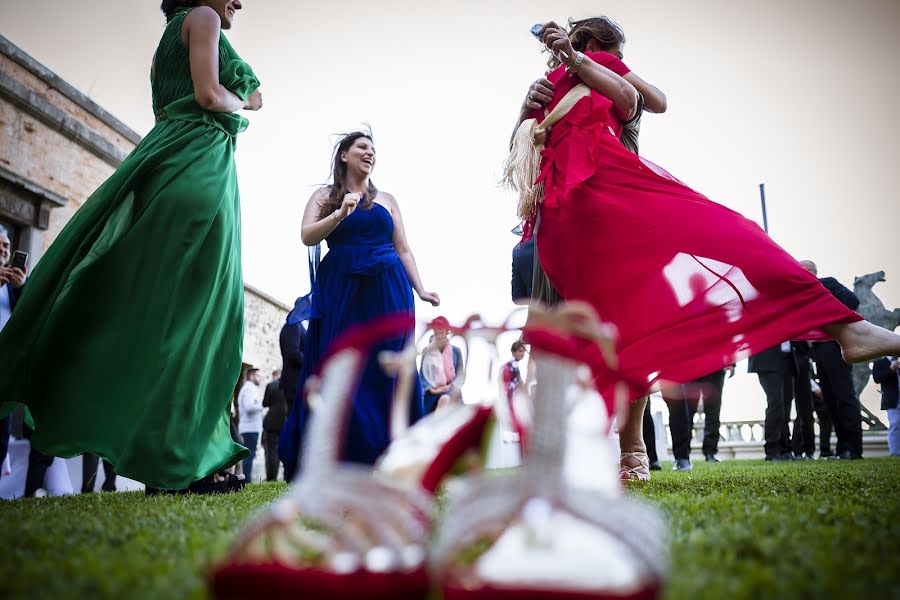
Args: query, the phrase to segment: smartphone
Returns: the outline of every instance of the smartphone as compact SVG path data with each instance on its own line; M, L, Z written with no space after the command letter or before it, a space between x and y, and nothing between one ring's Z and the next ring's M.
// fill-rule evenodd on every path
M15 251L11 262L10 267L19 269L25 273L28 256L27 253L20 251Z

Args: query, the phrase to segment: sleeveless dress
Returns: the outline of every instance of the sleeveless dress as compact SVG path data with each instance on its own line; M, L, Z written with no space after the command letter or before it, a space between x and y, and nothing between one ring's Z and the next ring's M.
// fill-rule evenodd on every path
M296 471L303 434L310 414L303 390L307 377L316 372L333 339L349 328L372 321L385 315L402 314L414 315L414 299L410 281L392 243L394 227L392 216L386 208L374 201L371 207L356 210L339 224L326 239L329 251L321 262L312 287L312 314L306 339L303 368L290 414L281 434L279 446L279 455L289 477ZM372 464L390 443L389 414L395 380L384 373L377 361L377 353L383 350L400 351L413 337L415 331L409 330L404 335L384 343L374 349L357 390L348 427L343 457L347 461ZM421 383L416 375L410 401L410 417L414 422L424 414Z
M104 184L77 211L30 275L16 309L0 336L0 395L7 413L18 403L25 404L35 429L31 443L45 453L66 458L91 452L114 464L117 473L160 489L179 489L248 455L249 451L231 441L228 408L241 366L243 326L243 291L240 251L239 195L233 156L237 134L248 126L243 116L206 112L195 102L187 51L180 36L186 10L171 17L155 55L152 89L156 125ZM255 76L222 35L219 45L220 83L244 100L260 85Z
M595 362L598 386L609 402L612 382L622 377L629 384L632 398L644 395L651 384L659 380L682 383L694 380L789 339L831 339L818 329L829 324L856 322L863 318L840 303L820 283L752 221L694 191L661 168L629 151L619 142L622 126L609 99L595 92L579 101L549 133L538 180L544 183L544 201L540 206L536 245L543 269L563 299L588 301L597 310L601 318L618 326L620 371L614 375ZM548 76L556 86L553 106L581 80L561 67ZM629 70L617 57L601 52L588 54L593 60L622 75ZM541 120L542 112L530 115Z

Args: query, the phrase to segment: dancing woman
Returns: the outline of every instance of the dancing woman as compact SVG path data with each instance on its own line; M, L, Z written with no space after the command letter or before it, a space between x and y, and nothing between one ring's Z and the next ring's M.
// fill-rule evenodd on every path
M900 336L870 324L835 300L819 283L751 221L692 190L660 168L628 151L619 140L622 126L637 114L639 96L622 61L608 53L590 51L586 39L571 35L553 22L541 29L541 41L564 63L546 77L555 86L547 117L540 109L527 114L543 126L524 123L517 133L509 178L520 191L520 213L532 226L538 217L537 247L543 269L563 300L587 300L605 320L614 323L619 329L619 369L615 374L595 364L598 385L610 402L612 381L622 378L629 383L632 398L643 396L657 381L687 382L772 345L822 329L841 343L846 360L856 363L900 349ZM534 143L545 146L535 173L517 151Z
M247 128L247 120L234 113L241 109L257 110L263 105L257 78L224 37L242 6L239 0L164 1L161 7L168 21L153 61L151 86L156 125L113 174L75 214L34 270L12 317L0 336L0 387L7 412L16 401L26 405L35 426L32 445L48 454L67 457L93 452L114 465L117 473L157 488L182 489L196 482L213 484L217 473L249 454L230 437L227 407L242 364L243 294L240 253L239 197L233 156L237 134Z
M301 239L308 247L327 241L329 251L319 267L313 287L313 303L298 394L280 439L279 454L289 475L293 475L298 461L298 450L309 413L304 391L305 382L317 369L321 359L335 337L350 327L372 321L384 315L414 312L413 290L421 300L436 306L440 303L438 295L424 289L414 256L408 244L399 205L392 195L377 189L370 178L376 162L375 148L370 133L354 132L343 137L336 146L333 159L333 183L316 191L309 200L303 216ZM356 394L349 426L344 458L349 461L372 464L389 443L388 414L395 379L384 374L377 361L378 350L401 350L415 333L411 330L373 352ZM409 412L414 420L423 415L422 390L417 378Z
M605 16L570 22L569 35L574 47L582 48L591 53L602 52L620 59L616 61L609 59L605 61L607 67L633 85L639 94L634 116L623 123L619 136L621 143L630 151L637 154L639 150L640 125L643 112L664 113L667 109L667 100L664 93L629 69L622 61L624 57L625 35L620 26ZM643 415L649 399L646 395L635 400L629 405L627 415L618 425L621 454L621 466L620 477L624 479L649 479L650 464L643 438L644 420ZM531 85L520 110L519 123L525 120L535 110L542 111L553 101L555 85L543 76ZM546 304L554 304L558 299L558 295L541 267L539 256L536 252L532 285L537 292L535 299ZM560 65L558 59L552 55L547 65L552 69Z

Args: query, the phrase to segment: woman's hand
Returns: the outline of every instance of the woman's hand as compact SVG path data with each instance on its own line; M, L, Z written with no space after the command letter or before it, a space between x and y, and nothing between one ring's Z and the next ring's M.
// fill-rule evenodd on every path
M436 307L440 305L440 299L438 293L423 291L418 293L419 298L425 302L429 302L432 306Z
M244 105L245 110L257 111L263 106L263 102L261 93L259 89L257 89L249 96Z
M553 100L555 88L554 84L547 79L542 77L533 82L530 86L522 107L524 111L535 109L543 109Z
M546 23L540 33L541 40L545 45L559 60L567 65L571 65L575 59L575 51L570 40L567 32L553 21Z
M342 220L346 218L355 211L361 198L361 193L348 193L344 195L341 206L337 211L338 217Z

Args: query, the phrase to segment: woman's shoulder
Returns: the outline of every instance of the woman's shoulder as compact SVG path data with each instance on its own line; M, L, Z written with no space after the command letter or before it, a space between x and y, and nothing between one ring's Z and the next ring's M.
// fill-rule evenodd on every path
M197 24L218 29L221 27L221 19L214 9L206 5L202 5L187 9L181 13L189 27L193 24Z
M374 201L380 204L389 210L393 214L394 210L398 205L396 198L392 194L379 189L375 198Z
M331 190L331 185L324 185L315 190L311 195L310 200L320 201L319 202L323 201L329 197Z

